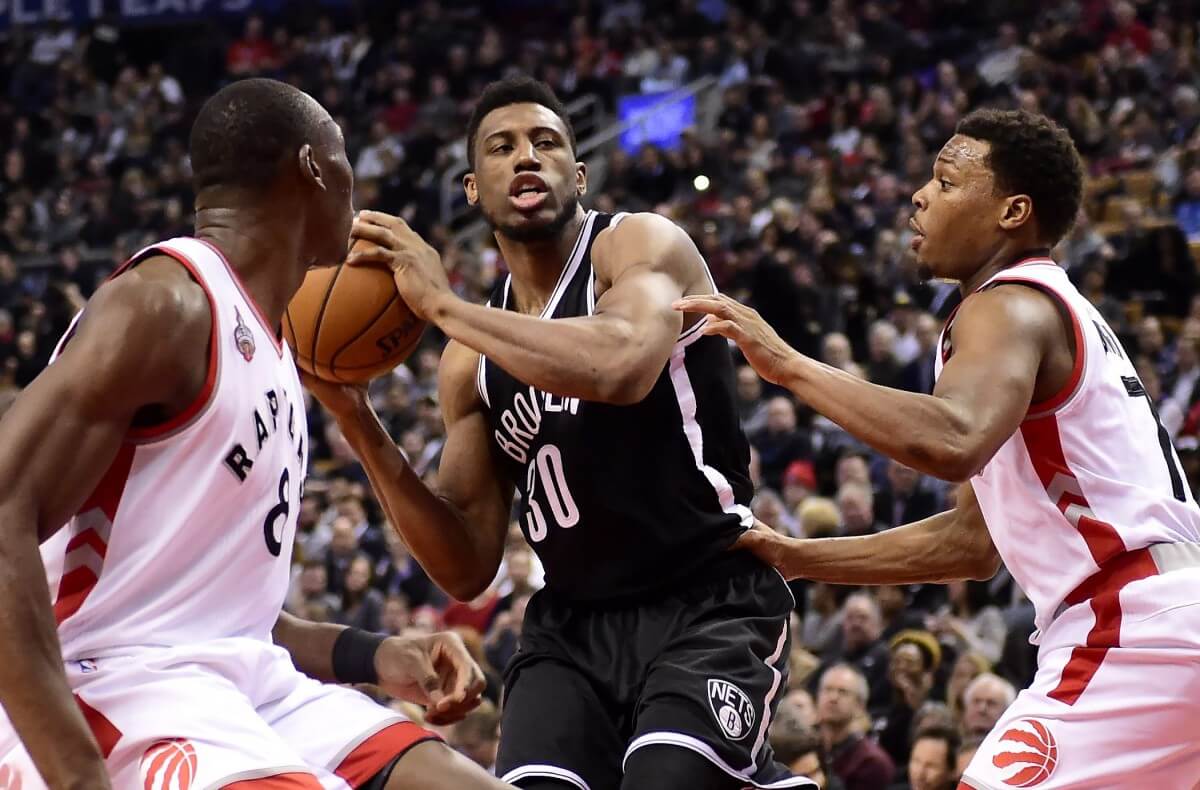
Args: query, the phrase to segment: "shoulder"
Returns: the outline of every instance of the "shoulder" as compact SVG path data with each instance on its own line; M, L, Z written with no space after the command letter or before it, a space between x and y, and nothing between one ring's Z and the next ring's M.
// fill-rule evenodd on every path
M1001 282L983 291L970 295L964 300L950 329L956 350L973 341L992 343L999 339L1009 342L1016 340L1040 345L1060 331L1060 310L1054 298L1039 288L1012 282Z
M483 405L475 384L480 358L479 353L452 339L444 349L440 360L438 372L438 386L440 406L447 421L463 416L472 411L481 409Z
M671 273L689 274L703 263L698 250L685 230L666 217L650 212L630 214L616 225L600 232L593 243L592 254L594 265L615 277L626 267L648 264L659 270Z

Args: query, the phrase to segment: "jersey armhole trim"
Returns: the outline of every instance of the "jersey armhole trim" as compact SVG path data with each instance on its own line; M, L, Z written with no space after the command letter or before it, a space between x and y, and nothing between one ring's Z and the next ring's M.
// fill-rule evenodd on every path
M197 266L183 253L169 247L154 247L146 252L159 252L169 256L185 268L191 276L203 290L209 306L211 325L209 341L208 368L204 383L201 389L185 409L162 423L145 427L131 428L127 434L127 439L134 443L147 443L167 438L188 426L204 412L213 399L220 365L218 313L215 300L210 289L201 275Z
M1025 420L1042 418L1059 411L1070 402L1080 388L1086 363L1086 342L1079 317L1067 300L1052 287L1036 280L1017 277L1006 277L993 280L988 287L1007 283L1021 285L1035 289L1051 298L1065 311L1071 320L1075 346L1075 351L1072 371L1066 383L1053 396L1038 402L1031 403L1026 413Z

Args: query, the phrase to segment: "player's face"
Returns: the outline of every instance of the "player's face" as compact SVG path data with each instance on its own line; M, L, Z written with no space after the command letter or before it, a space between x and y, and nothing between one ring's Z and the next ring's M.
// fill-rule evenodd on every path
M565 123L550 109L538 104L522 103L496 109L482 119L475 141L475 170L463 179L469 203L479 206L485 218L495 230L515 241L529 241L554 238L575 214L579 197L586 191L586 166L576 161Z
M323 187L315 192L314 205L316 222L311 227L314 234L314 252L317 265L332 265L341 261L346 254L353 217L353 171L347 156L343 134L337 123L322 110L325 119L320 122L317 142L313 147L312 154L320 170Z
M954 135L936 157L931 179L913 195L912 201L916 209L910 224L915 234L912 243L923 276L960 280L969 279L1005 242L999 225L1010 199L997 194L993 175L987 163L990 144L964 135Z

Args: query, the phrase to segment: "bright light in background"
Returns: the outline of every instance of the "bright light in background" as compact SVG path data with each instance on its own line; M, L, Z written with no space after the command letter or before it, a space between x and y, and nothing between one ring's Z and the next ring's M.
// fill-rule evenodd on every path
M702 192L707 190L710 186L710 181L708 177L704 175L699 175L694 178L693 184L695 189Z

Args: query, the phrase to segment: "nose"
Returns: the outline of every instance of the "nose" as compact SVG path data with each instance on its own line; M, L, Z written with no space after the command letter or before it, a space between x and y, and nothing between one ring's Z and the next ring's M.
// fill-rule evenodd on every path
M923 196L924 186L913 193L911 200L912 204L919 210L923 210L927 207L927 202Z
M540 169L540 160L537 155L537 150L532 140L524 140L517 148L517 157L513 168L518 172L535 171Z

